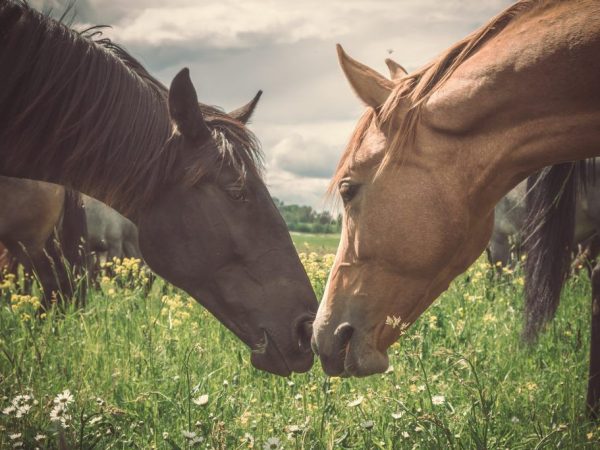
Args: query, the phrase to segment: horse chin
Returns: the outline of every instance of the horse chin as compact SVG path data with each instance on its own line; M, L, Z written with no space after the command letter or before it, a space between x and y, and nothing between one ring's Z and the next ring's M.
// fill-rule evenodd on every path
M301 373L306 372L312 367L313 361L313 355L311 351L299 352L291 359L286 359L277 345L275 339L271 339L269 333L263 329L263 341L252 350L251 361L254 367L258 369L282 376L288 376L293 372Z
M387 351L382 351L370 346L352 345L352 341L348 347L344 363L345 376L364 377L385 372L389 366L389 359Z
M347 343L340 349L327 352L320 352L319 354L323 368L326 374L330 376L351 377L364 377L385 372L389 366L389 359L386 350L380 350L365 338L361 338L359 334L355 333ZM318 350L315 342L314 347L317 352Z
M267 331L263 329L264 340L252 350L251 362L254 367L258 369L282 376L288 376L293 372L288 366L283 356L273 341L269 339L269 335Z

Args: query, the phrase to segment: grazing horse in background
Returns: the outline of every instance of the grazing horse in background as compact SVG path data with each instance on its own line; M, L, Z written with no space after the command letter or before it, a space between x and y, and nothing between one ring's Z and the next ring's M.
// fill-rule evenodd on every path
M101 268L102 264L114 258L132 258L141 259L141 253L139 249L137 228L132 222L101 202L88 196L81 194L81 198L74 194L67 193L64 187L45 182L4 177L0 177L0 198L5 199L0 217L0 239L4 239L12 249L12 256L24 266L26 273L36 272L48 302L52 292L60 292L67 298L73 294L72 275L64 265L64 261L78 272L88 268L88 280L94 280ZM73 222L74 217L64 217L64 210L83 212L83 216L77 215L77 219L86 223L80 223L76 235L64 233L62 225L65 220ZM80 203L78 208L63 208L70 198ZM57 248L53 232L62 236ZM8 264L10 254L7 249L6 264ZM63 255L67 261L62 260Z
M490 264L495 265L499 262L503 266L508 266L514 258L521 254L526 227L533 228L532 224L526 225L527 215L527 184L531 184L530 189L535 189L537 177L533 176L520 183L504 197L499 201L495 208L494 227L488 248L488 257ZM594 182L600 179L600 161L596 160L591 175L594 178L577 193L574 214L575 223L573 242L581 246L582 251L575 261L577 265L594 261L599 249L600 231L600 183Z
M596 185L598 167L596 162L567 163L546 168L536 177L531 177L528 181L527 215L524 226L525 234L524 250L527 255L525 266L525 319L524 338L533 342L545 324L554 317L559 304L561 291L569 272L569 265L571 253L577 238L575 231L578 215L579 198L587 199L588 209L593 213L594 225L598 225L600 216L600 204L597 200L600 190ZM592 261L588 267L592 288L591 311L591 338L587 401L594 415L598 415L598 398L600 398L600 260ZM590 245L589 253L595 256L598 251L598 238L597 233Z
M85 256L86 250L84 246L87 238L86 218L81 198L78 193L53 184L29 180L0 177L0 199L2 199L2 210L0 214L0 240L13 257L24 266L25 274L36 274L43 291L42 305L49 308L52 298L59 299L58 293L66 300L76 294L80 303L85 300L85 285L82 276L86 268Z
M128 258L142 259L139 243L137 227L128 219L99 201L86 195L82 195L86 218L88 239L87 245L90 256L93 260L90 265L96 273L102 264L115 258L121 259Z
M155 273L182 289L202 304L250 348L253 366L281 375L308 370L314 361L309 342L317 301L282 217L275 206L261 176L261 154L258 142L244 124L252 112L243 109L229 115L214 107L200 105L187 68L178 72L168 90L117 44L99 37L98 27L79 33L15 0L0 0L0 175L37 179L68 186L102 201L130 219L138 227L140 246L144 260Z
M513 5L421 69L393 82L348 56L338 45L340 64L354 91L367 107L339 163L331 185L344 202L344 212L341 242L314 325L313 346L328 374L364 376L385 371L388 365L387 349L449 285L452 280L467 269L484 251L492 233L495 204L522 180L546 166L600 156L600 4L597 0L552 1L524 0ZM596 390L588 403L592 411L597 406L600 392Z

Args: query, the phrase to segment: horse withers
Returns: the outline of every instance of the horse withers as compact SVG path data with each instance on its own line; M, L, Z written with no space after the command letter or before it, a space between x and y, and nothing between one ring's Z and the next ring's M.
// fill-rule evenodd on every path
M228 114L216 108L200 105L187 68L177 73L168 90L120 47L106 39L97 39L98 29L79 33L35 11L22 2L7 0L0 1L0 128L0 175L38 179L62 184L99 199L129 218L138 227L141 253L151 269L198 300L251 349L251 361L256 367L281 375L308 370L314 361L309 342L312 321L318 305L313 289L296 252L286 226L261 177L261 154L258 142L245 125L256 103Z

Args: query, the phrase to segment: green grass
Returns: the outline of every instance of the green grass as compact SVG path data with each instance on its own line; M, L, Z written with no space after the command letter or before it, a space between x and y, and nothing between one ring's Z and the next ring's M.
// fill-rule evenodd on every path
M587 421L584 412L588 349L590 288L585 274L570 280L557 316L534 349L525 347L519 339L522 281L519 275L509 274L500 282L491 282L481 262L457 280L390 351L392 368L388 373L364 379L326 378L318 364L308 373L281 378L251 368L248 350L203 309L158 280L146 299L138 283L125 289L117 280L104 280L101 289L91 291L87 308L64 313L50 312L44 320L23 320L23 314L32 308L22 298L10 305L11 286L4 286L0 316L0 409L7 408L18 394L32 395L30 412L17 419L14 412L0 415L0 448L12 448L15 442L24 442L24 448L57 448L61 434L70 449L192 449L182 432L191 431L204 440L192 448L242 449L251 445L261 450L269 438L277 438L285 449L399 449L494 448L503 449L566 448L599 448L600 429ZM71 420L66 429L49 419L55 396L69 388L75 400L66 408ZM303 258L318 291L322 291L328 259L314 255ZM48 436L39 443L33 439L37 432Z
M340 237L339 234L316 234L295 232L291 232L291 234L294 244L299 252L309 253L314 252L320 254L334 254L336 253Z

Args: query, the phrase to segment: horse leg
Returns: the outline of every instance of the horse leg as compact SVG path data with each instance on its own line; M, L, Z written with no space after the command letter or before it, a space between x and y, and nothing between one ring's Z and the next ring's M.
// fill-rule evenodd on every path
M592 271L592 278L591 276L592 288L591 323L590 356L587 401L588 412L593 419L598 418L600 403L600 262L598 262Z

